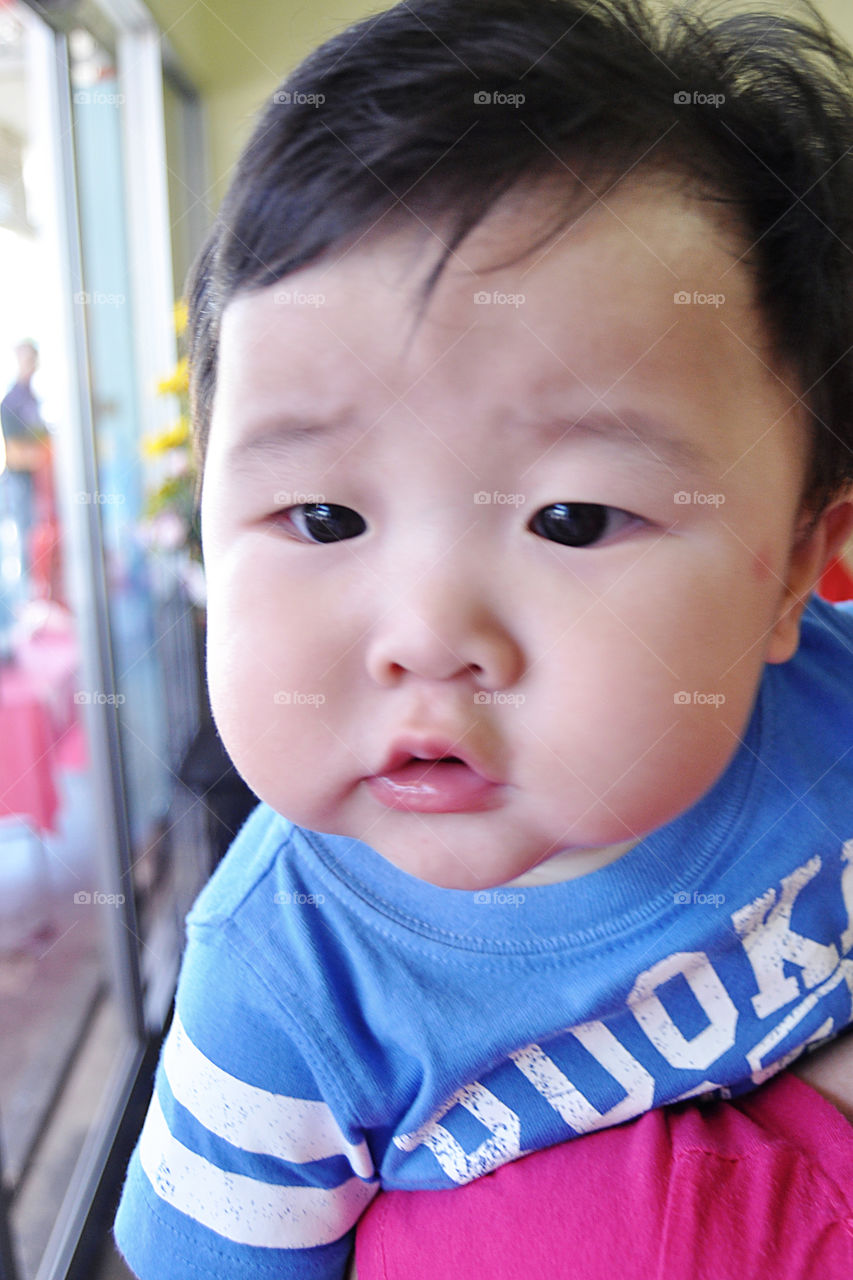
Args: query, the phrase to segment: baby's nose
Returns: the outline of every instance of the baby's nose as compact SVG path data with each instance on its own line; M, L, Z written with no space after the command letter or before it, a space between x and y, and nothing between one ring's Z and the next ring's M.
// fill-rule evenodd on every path
M426 680L449 680L468 674L474 687L492 690L506 688L520 678L524 666L520 645L506 623L484 604L471 598L439 594L434 590L420 593L418 600L392 607L369 630L366 651L366 663L369 675L378 685L389 686L407 674Z

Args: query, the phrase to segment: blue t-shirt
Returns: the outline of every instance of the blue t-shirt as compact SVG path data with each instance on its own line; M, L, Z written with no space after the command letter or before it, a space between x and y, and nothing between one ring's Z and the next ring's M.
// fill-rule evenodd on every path
M853 1019L853 610L814 599L804 615L800 650L791 662L766 667L743 743L721 779L694 807L613 862L584 877L552 885L473 892L435 888L411 877L356 840L303 830L260 805L191 911L173 1024L158 1068L154 1098L129 1170L116 1225L118 1244L142 1280L344 1275L355 1223L378 1188L449 1188L480 1176L509 1160L696 1093L742 1093L786 1065L807 1044L834 1035Z

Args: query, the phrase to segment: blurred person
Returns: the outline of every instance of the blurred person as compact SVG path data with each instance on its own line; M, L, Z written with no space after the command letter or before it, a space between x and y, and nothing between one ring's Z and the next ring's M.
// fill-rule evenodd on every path
M21 551L22 579L26 578L30 564L30 536L36 517L36 474L43 470L49 458L48 433L40 412L40 402L31 385L39 362L38 348L32 340L23 340L14 349L19 369L16 378L0 404L0 418L6 462L2 483L6 512L17 526Z

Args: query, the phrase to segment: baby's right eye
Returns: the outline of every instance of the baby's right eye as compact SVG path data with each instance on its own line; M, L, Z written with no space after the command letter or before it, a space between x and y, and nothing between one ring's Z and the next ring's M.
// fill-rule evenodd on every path
M356 537L367 530L367 524L358 513L347 507L335 504L320 503L316 504L298 504L279 514L290 522L302 536L312 542L321 543L333 543Z

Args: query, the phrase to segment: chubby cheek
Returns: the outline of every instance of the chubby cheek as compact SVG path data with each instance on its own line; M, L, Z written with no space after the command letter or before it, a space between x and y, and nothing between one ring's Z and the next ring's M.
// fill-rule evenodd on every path
M329 727L338 712L334 663L321 636L313 634L291 592L270 589L264 573L252 573L248 565L242 573L213 576L208 602L207 673L212 708L220 735L236 767L257 795L293 821L317 828L315 804L320 776L316 761L329 762L337 740Z
M715 763L720 773L733 740L727 731L721 740L719 720L715 722L706 707L676 705L671 680L636 665L625 673L614 670L608 680L584 680L561 685L548 700L531 746L541 761L541 774L532 784L556 800L558 814L567 825L567 838L590 845L612 843L647 833L684 811L708 788Z
M656 680L637 671L634 679L612 679L596 707L588 684L561 715L552 702L538 742L544 769L535 784L556 801L555 815L565 822L566 838L579 844L600 845L646 835L691 808L721 776L737 748L738 740L725 720L719 703L693 701L677 701L672 682ZM565 727L575 721L586 728L574 733ZM542 755L541 742L551 748Z
M752 554L750 567L753 580L760 588L764 588L775 578L778 571L777 559L769 546L764 546Z
M582 815L576 835L594 841L613 841L648 832L687 810L717 781L734 755L754 701L763 666L762 636L771 612L763 603L756 608L754 583L747 576L742 587L722 578L701 590L685 578L677 601L672 589L658 596L650 583L588 613L584 638L569 629L551 651L551 675L541 686L545 694L537 736L547 749L536 751L543 763L542 780L550 794L566 798L566 810Z

